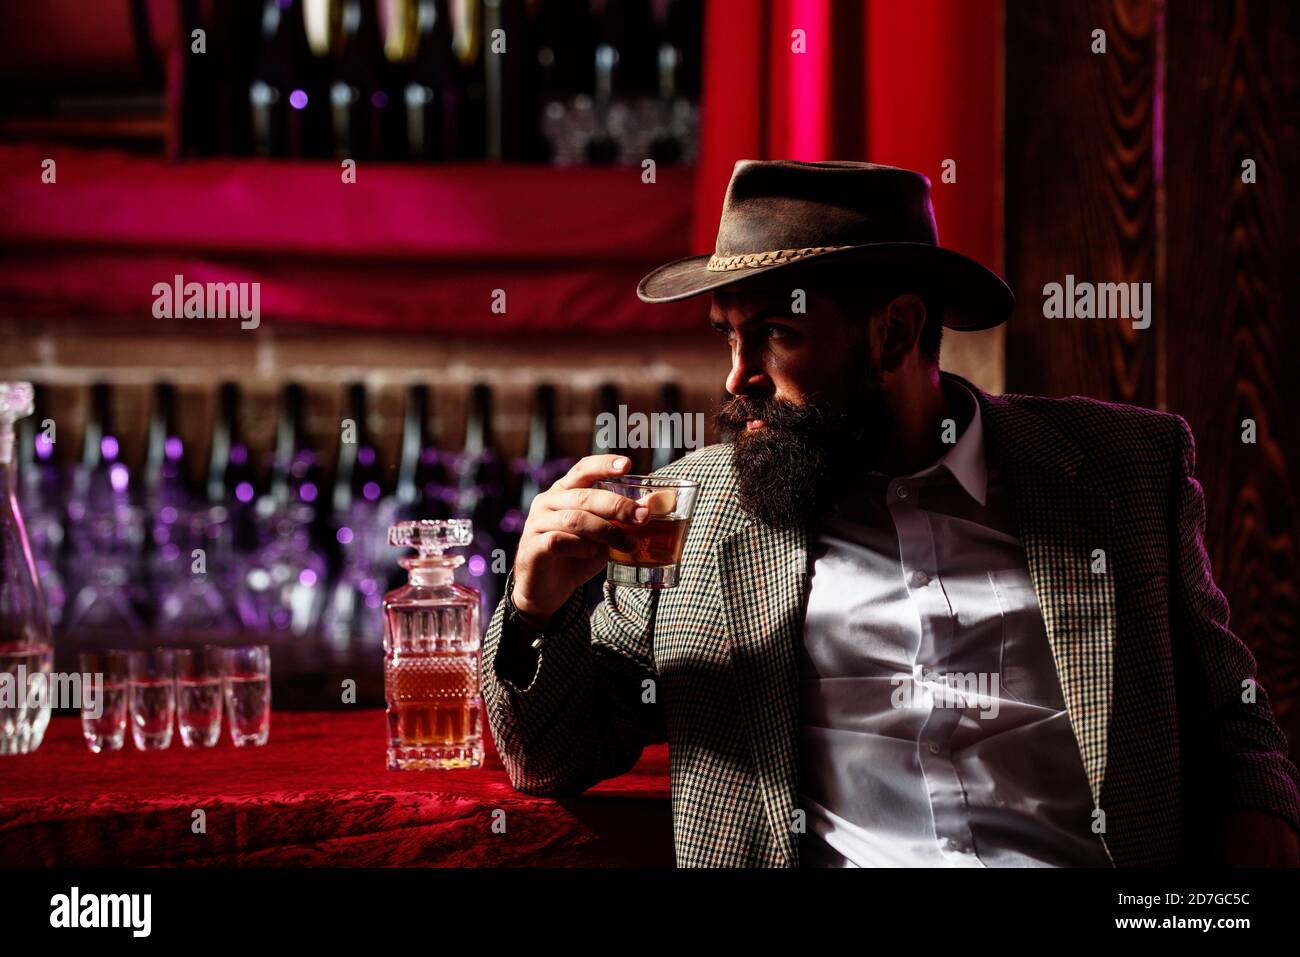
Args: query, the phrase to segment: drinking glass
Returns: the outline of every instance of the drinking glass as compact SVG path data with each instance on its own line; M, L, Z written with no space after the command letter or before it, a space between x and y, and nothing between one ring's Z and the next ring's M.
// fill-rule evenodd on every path
M614 521L634 542L633 550L627 551L612 546L608 546L607 580L614 584L655 589L676 587L679 580L679 565L700 484L692 480L645 475L626 475L616 479L598 481L595 486L633 500L649 509L650 518L643 524Z
M167 749L171 744L176 706L175 685L175 654L173 649L159 647L148 650L131 652L128 660L130 712L133 737L137 749L144 751Z
M225 698L229 719L231 740L236 747L264 745L268 739L271 715L270 653L268 645L247 645L223 648L223 677Z
M92 753L120 750L124 745L128 711L128 690L129 676L128 653L120 650L81 652L78 657L82 683L81 700L81 718L84 738Z
M177 719L183 745L187 747L211 747L217 744L220 736L223 701L222 668L218 649L212 646L204 646L197 649L178 650L176 659Z

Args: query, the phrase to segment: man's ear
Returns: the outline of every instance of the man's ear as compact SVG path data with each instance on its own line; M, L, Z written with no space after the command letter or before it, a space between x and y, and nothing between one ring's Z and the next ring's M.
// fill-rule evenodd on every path
M908 292L897 296L882 307L879 323L880 355L880 369L885 372L895 371L916 347L926 319L924 302L917 296Z

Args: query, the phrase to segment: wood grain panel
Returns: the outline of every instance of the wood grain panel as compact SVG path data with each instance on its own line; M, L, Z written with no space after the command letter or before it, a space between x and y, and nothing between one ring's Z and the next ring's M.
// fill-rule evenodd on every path
M1155 227L1156 191L1152 120L1156 89L1156 0L1098 0L1061 4L1007 0L1006 214L1008 275L1019 303L1008 330L1007 391L1054 395L1085 394L1151 406L1157 399L1155 327L1140 332L1124 319L1048 319L1043 316L1043 285L1065 282L1067 274L1092 283L1155 281ZM1091 53L1093 29L1106 31L1107 53Z
M1168 245L1168 406L1188 419L1197 437L1200 476L1207 494L1207 541L1218 582L1232 604L1234 629L1255 651L1267 690L1296 756L1300 756L1300 594L1300 524L1295 491L1300 469L1300 394L1295 367L1300 355L1300 199L1300 96L1297 92L1297 38L1300 34L1300 7L1291 0L1238 0L1234 3L1169 3L1167 15L1168 104L1166 128ZM1242 420L1250 418L1258 424L1257 444L1242 443ZM1257 164L1257 183L1242 183L1242 161L1249 158Z

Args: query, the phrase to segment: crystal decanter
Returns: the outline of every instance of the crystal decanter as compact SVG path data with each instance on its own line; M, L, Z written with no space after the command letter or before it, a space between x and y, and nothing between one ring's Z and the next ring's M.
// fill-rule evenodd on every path
M385 688L389 736L387 765L392 771L478 767L483 762L482 707L479 679L481 660L480 595L477 589L453 581L453 571L466 560L460 555L447 556L444 551L469 545L474 540L470 520L402 521L390 527L388 543L393 546L415 548L418 554L399 559L399 564L409 572L409 583L386 594L383 604L384 620Z

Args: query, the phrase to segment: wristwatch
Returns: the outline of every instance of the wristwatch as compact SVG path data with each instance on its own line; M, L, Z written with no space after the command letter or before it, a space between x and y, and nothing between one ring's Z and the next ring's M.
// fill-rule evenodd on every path
M506 622L508 626L518 631L530 639L530 644L533 649L540 649L544 643L549 622L540 624L516 607L508 590L505 596L505 608Z

